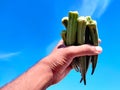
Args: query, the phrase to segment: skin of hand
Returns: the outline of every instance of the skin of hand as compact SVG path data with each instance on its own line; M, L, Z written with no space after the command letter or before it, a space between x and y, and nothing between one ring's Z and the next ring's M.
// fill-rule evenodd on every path
M85 44L86 45L76 46L71 46L65 47L65 45L64 45L62 40L61 40L52 52L47 58L50 58L45 61L48 65L52 71L52 75L53 75L51 82L51 84L55 84L57 83L65 77L69 72L72 68L72 66L70 65L72 61L75 57L89 55L93 55L100 54L102 52L102 48L99 46L93 46ZM100 38L99 41L98 39L99 43L101 42Z
M100 54L102 52L102 48L99 46L84 45L78 46L69 46L65 47L62 40L61 40L51 53L29 69L28 71L24 73L14 80L1 88L0 90L46 90L49 86L57 83L65 77L70 71L72 69L71 64L72 61L75 57L89 55L93 55ZM100 43L100 40L99 41Z

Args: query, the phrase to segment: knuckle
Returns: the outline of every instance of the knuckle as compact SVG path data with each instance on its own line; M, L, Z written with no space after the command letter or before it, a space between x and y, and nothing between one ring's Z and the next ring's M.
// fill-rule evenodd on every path
M83 53L86 54L91 54L95 53L96 50L95 50L94 46L88 45L84 45Z
M66 56L70 58L72 58L73 57L75 53L74 50L74 46L68 46L68 48L66 48L65 53L66 51Z

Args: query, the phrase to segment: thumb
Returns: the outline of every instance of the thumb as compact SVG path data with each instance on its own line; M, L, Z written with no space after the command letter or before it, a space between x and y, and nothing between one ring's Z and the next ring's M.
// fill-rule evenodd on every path
M75 57L81 56L92 55L96 55L101 53L102 51L102 47L98 46L94 46L86 44L78 46L72 46L66 47L66 53L72 57L74 58Z

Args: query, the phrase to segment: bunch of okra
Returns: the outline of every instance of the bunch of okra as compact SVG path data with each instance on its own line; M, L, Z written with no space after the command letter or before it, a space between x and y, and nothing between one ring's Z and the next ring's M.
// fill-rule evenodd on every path
M95 20L94 20L89 16L79 16L78 12L76 11L70 11L68 17L63 17L62 22L65 27L66 30L63 30L61 34L63 40L65 45L68 46L73 45L77 46L78 45L88 44L97 46L98 44L98 35L97 24ZM73 62L71 64L72 66L76 71L81 73L81 77L82 77L80 81L80 82L84 81L84 85L86 85L86 75L88 68L91 62L92 64L92 73L90 74L93 74L95 70L97 62L98 56L99 55L94 55L92 56L83 56L74 58Z

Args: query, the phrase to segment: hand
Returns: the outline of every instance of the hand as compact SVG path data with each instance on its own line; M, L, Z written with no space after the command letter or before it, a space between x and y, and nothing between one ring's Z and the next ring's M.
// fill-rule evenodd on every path
M45 61L51 70L52 72L52 78L51 83L54 84L58 82L65 77L72 68L70 64L71 64L72 61L75 57L89 55L93 55L100 54L102 52L102 48L99 46L93 46L85 44L86 45L76 46L71 46L65 47L65 45L64 45L62 40L61 40L49 56L46 58L49 58ZM99 41L100 43L100 40Z
M53 84L57 83L58 82L64 78L72 68L70 64L71 64L72 60L76 57L87 55L93 55L100 54L102 52L102 48L99 46L82 45L80 46L70 46L66 47L64 46L62 39L51 53L50 55L46 57L41 60L35 65L28 70L28 71L24 73L19 77L8 84L1 88L0 89L1 90L39 90L46 90L46 88Z

